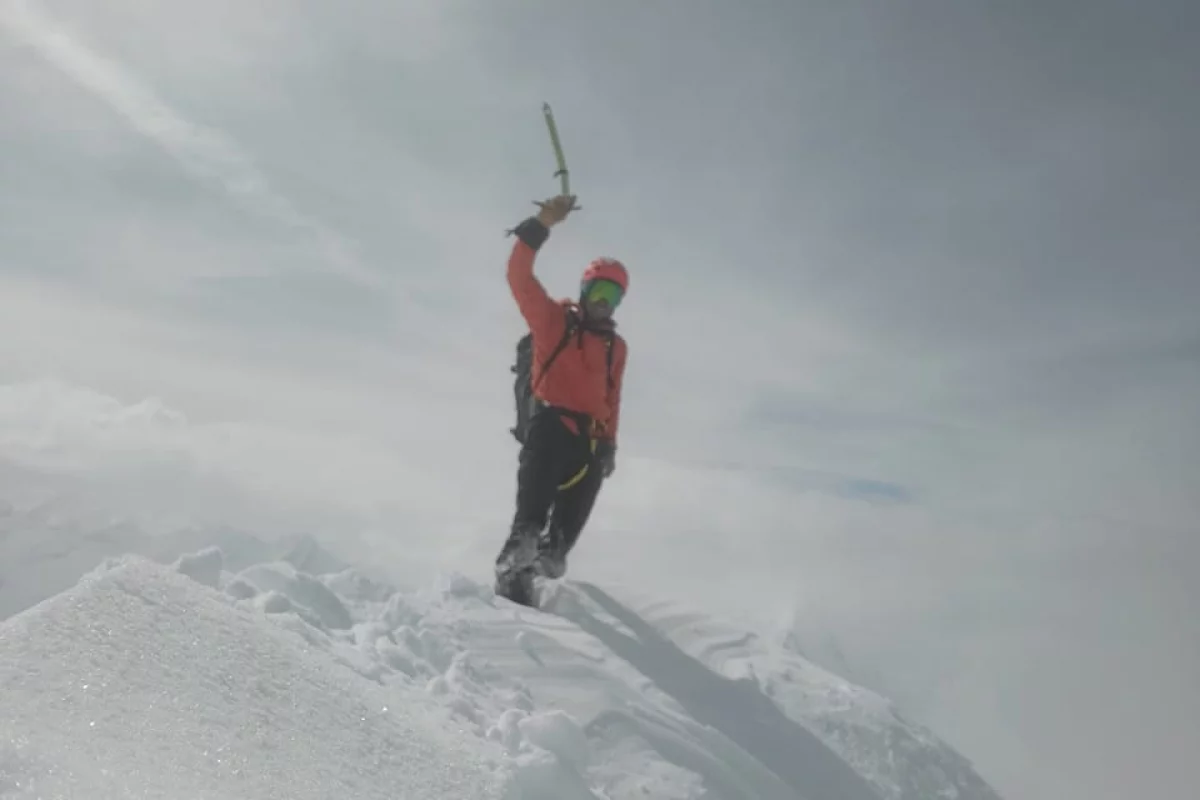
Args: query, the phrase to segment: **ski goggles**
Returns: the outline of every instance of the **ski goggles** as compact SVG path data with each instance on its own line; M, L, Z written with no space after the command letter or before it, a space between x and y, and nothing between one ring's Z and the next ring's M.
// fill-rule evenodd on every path
M622 300L624 292L620 285L612 281L604 279L599 279L584 285L583 292L584 298L589 301L605 301L612 308L616 308Z

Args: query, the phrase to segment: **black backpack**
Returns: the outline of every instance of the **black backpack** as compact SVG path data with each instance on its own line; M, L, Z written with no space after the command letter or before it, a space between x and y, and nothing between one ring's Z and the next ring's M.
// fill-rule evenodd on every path
M514 389L516 412L516 425L510 430L518 442L524 444L530 422L535 414L541 409L542 403L533 393L532 378L533 346L531 333L527 333L518 340L516 347L516 359L511 371L515 374ZM543 376L548 371L552 363L568 344L572 335L579 331L580 321L578 314L571 308L566 308L567 319L563 335L543 366ZM613 335L611 330L594 331L605 337L607 346L607 356L606 363L608 384L610 388L613 384L612 372L613 356Z

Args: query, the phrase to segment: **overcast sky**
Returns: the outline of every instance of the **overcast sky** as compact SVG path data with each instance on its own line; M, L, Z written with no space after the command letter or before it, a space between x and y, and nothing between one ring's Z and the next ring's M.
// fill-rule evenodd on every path
M602 253L626 260L633 284L617 319L631 346L618 468L570 565L573 574L806 631L832 631L851 660L977 763L984 776L1010 798L1072 800L1184 795L1200 740L1197 520L1200 515L1200 111L1194 3L834 3L612 2L604 4L444 2L0 0L0 456L121 477L128 502L193 502L207 518L238 517L237 492L286 518L340 525L342 544L402 572L457 567L485 576L512 514L511 354L522 325L503 278L508 229L557 188L540 104L553 102L582 210L553 233L538 266L554 293L573 294L584 262ZM228 505L194 491L201 482L226 487ZM156 475L154 497L137 497L144 476Z

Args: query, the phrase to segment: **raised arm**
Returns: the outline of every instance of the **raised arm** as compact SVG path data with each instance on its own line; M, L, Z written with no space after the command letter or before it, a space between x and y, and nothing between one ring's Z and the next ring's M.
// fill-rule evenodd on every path
M510 232L518 237L509 258L507 270L507 279L514 298L531 331L539 338L558 335L549 332L558 328L563 313L535 275L533 268L537 252L549 236L550 228L562 221L575 207L575 196L562 195L541 203L541 210L536 216L526 219Z
M549 228L532 216L518 225L513 231L517 238L510 255L507 268L507 280L514 298L531 331L538 335L552 335L543 333L556 325L561 313L556 302L550 296L534 273L534 264L537 252L549 235Z

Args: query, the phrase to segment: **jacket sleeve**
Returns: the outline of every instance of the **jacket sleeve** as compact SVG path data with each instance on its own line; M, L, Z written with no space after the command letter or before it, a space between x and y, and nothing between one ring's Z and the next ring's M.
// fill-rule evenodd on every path
M612 379L612 384L608 391L607 400L610 410L610 416L604 432L604 438L610 440L614 449L616 444L619 422L623 381L626 363L627 349L624 339L619 338L614 344Z
M549 295L534 273L533 269L537 251L549 237L549 229L534 217L529 217L512 230L517 238L509 258L507 268L507 278L510 289L522 314L535 338L546 340L558 335L553 331L561 321L562 313L557 303Z

